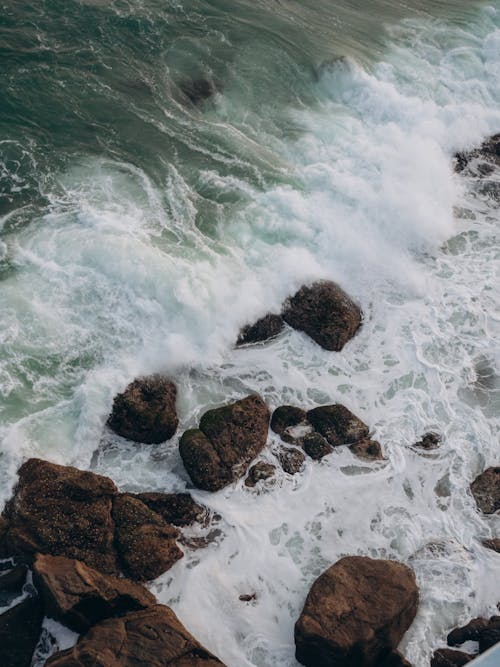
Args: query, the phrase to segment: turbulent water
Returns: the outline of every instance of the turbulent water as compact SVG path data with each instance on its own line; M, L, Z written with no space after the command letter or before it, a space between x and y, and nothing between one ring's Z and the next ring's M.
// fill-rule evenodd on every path
M193 494L220 515L217 538L206 549L193 550L151 586L161 601L170 604L194 635L231 667L286 667L295 666L293 628L312 580L327 566L347 553L399 559L415 568L421 592L419 614L400 647L416 667L424 667L451 627L478 615L492 614L499 599L500 557L480 545L482 539L499 535L500 517L481 518L467 487L486 466L499 464L500 364L499 203L472 179L454 173L452 155L500 131L500 2L412 1L168 0L2 0L0 18L0 491L3 502L10 494L19 462L29 455L90 468L113 477L122 489L171 491L190 488L174 439L161 446L139 446L112 435L104 425L115 394L139 374L162 371L174 378L179 388L180 434L207 409L257 391L273 409L284 402L307 407L341 401L368 423L385 450L386 462L367 465L342 448L293 479L283 474L268 491L246 489L241 482L215 494ZM366 317L361 332L339 353L328 353L290 328L268 345L233 349L239 327L274 309L302 283L324 277L338 281L362 306ZM205 77L215 82L218 93L196 107L182 94L187 82ZM422 455L410 446L429 429L444 434L441 449ZM238 596L254 593L257 600L243 604Z

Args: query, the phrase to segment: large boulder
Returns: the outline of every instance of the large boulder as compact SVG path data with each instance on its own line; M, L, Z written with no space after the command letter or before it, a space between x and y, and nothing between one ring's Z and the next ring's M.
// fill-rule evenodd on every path
M19 480L13 497L6 506L5 515L8 525L6 536L6 547L9 554L30 561L36 552L54 555L62 555L80 560L91 566L104 572L117 574L119 570L114 542L114 525L111 512L113 499L117 492L116 486L109 478L67 466L61 466L38 459L30 459L19 468Z
M269 411L263 400L258 395L251 395L239 401L207 412L201 418L199 428L188 431L180 438L180 455L193 483L199 488L210 491L215 491L238 479L244 475L250 463L260 452L266 444L269 424Z
M155 444L163 442L169 439L175 434L178 424L178 419L176 411L176 385L166 378L156 375L137 379L129 385L124 392L115 397L111 415L108 420L109 427L119 435L134 441L149 444Z
M313 585L307 597L304 608L295 626L296 657L299 662L309 667L374 667L384 660L396 648L415 617L419 597L414 572L399 562L372 559L364 557L346 557L339 561L320 576Z
M489 624L488 620L483 618L477 618L472 620L465 626L456 628L449 633L447 637L447 644L450 646L457 646L462 644L467 641L479 641L480 636L484 630L486 630Z
M266 341L277 336L282 330L284 326L284 322L281 315L273 314L268 314L258 320L252 325L245 326L240 332L237 342L238 346Z
M181 623L170 608L160 605L156 605L145 610L130 613L120 618L106 620L93 627L73 648L56 654L47 661L46 667L114 667L223 667L223 663L195 640Z
M347 408L339 404L321 406L310 410L307 414L308 420L313 426L328 442L333 447L345 444L354 444L368 437L369 433L369 428Z
M113 516L115 523L115 536L116 546L124 572L133 579L140 581L146 581L154 579L170 568L184 554L177 544L178 530L168 523L158 514L150 509L141 501L128 494L122 494L115 498L113 509Z
M11 608L0 616L0 666L5 667L30 667L34 651L40 636L44 614L41 602L38 597L28 597L19 604Z
M475 656L464 652L443 648L435 651L431 660L431 667L463 667L463 665L467 664L473 660Z
M127 579L102 574L79 561L63 557L38 554L35 559L33 571L35 585L43 599L46 615L57 620L78 633L82 633L103 619L146 608L156 604L155 597L143 587Z
M171 493L171 494L152 492L145 493L135 494L135 497L141 501L152 510L162 516L167 522L176 526L183 527L198 523L206 524L208 517L208 509L195 501L189 493Z
M331 351L340 351L344 346L355 334L361 325L362 313L358 305L337 285L330 281L321 281L308 286L304 286L284 304L283 318L290 326L307 334L324 349Z
M486 470L475 479L470 488L473 495L480 510L486 514L492 514L500 510L500 467L491 467Z

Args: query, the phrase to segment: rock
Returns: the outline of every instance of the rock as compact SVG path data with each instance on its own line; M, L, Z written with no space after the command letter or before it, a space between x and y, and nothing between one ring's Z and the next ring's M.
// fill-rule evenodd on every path
M218 86L215 81L204 78L198 78L200 79L185 80L179 85L182 92L194 106L198 105L213 96L218 92Z
M435 651L431 660L431 667L461 667L471 661L475 656L459 651L443 648Z
M9 556L8 552L6 540L7 540L7 535L9 526L6 520L3 516L0 516L0 558L5 558Z
M23 587L26 582L27 574L27 567L23 564L1 574L0 579L0 606L6 606L8 605L21 595Z
M117 492L116 486L109 478L67 466L61 466L38 459L30 459L19 468L19 480L13 497L6 506L5 515L9 524L6 541L9 554L29 561L36 552L65 556L83 561L90 566L107 573L119 573L113 535L114 527L111 513L112 501Z
M500 539L498 538L494 538L496 539L484 540L482 542L483 546L487 548L497 552L500 553Z
M130 613L120 618L106 620L94 626L72 649L60 652L48 659L45 667L219 667L223 667L223 663L197 642L180 622L171 609L161 605L156 605L145 610Z
M183 527L191 525L197 522L205 524L208 519L208 512L207 508L197 503L189 493L174 493L170 494L158 493L141 493L133 495L155 512L161 515L167 522L176 526Z
M248 602L255 601L257 598L256 592L251 594L243 594L239 596L239 600L243 602Z
M277 456L283 470L290 475L294 475L298 473L304 468L305 456L303 452L296 448L280 447L277 453Z
M143 587L127 579L102 574L77 560L38 554L34 563L34 583L44 601L45 614L81 634L103 619L146 608L156 604L156 598Z
M414 446L420 448L427 450L432 450L438 448L440 444L442 439L440 435L436 433L432 432L428 432L423 435L420 441L416 442Z
M479 638L479 650L481 654L486 651L500 642L500 617L493 617L489 622L487 627L480 633Z
M263 461L260 461L250 468L248 475L245 481L245 485L248 487L254 487L258 482L270 479L274 477L276 469L274 465L267 463Z
M315 581L307 597L304 608L295 626L296 657L299 662L309 667L374 667L392 651L396 648L415 617L419 595L413 571L401 563L360 557L345 557L327 570Z
M487 619L477 618L471 621L466 625L462 627L456 628L449 633L447 637L447 644L450 646L458 646L469 640L474 641L479 641L480 634L487 628L489 623Z
M345 444L354 444L367 438L369 434L368 426L365 424L343 405L336 404L317 407L311 410L307 413L308 419L313 426L333 447Z
M384 458L380 443L376 441L367 438L349 446L350 451L359 458L370 461L383 460Z
M340 351L344 346L355 334L361 325L362 313L360 309L344 291L335 283L328 281L321 281L309 286L304 286L292 297L286 302L283 312L283 318L291 327L304 332L323 348L330 351Z
M496 512L500 509L500 467L491 467L478 476L471 485L471 491L480 510L486 514L492 514Z
M283 318L279 315L273 314L267 314L252 325L248 325L243 328L240 333L237 342L237 346L266 341L277 336L282 331L284 324Z
M388 655L377 667L412 667L411 663L398 651L394 651Z
M30 667L34 651L40 637L44 613L40 599L36 597L31 597L24 600L19 604L11 608L0 616L0 664L4 667Z
M333 452L332 446L319 434L315 432L308 434L301 439L301 443L304 450L309 456L315 460L319 460Z
M458 153L454 156L456 161L455 170L458 172L462 172L470 165L471 161L475 159L486 160L487 164L498 167L500 166L500 133L491 137L484 142L483 143L480 148L465 152ZM482 163L479 168L480 175L484 168ZM490 171L486 170L486 174L490 173Z
M200 428L188 431L180 439L180 454L185 467L195 486L208 491L216 491L243 476L250 463L260 452L266 444L269 424L269 410L260 396L252 395L232 404L206 412L200 420Z
M306 410L293 406L285 405L277 408L272 415L270 425L272 431L278 434L281 438L290 443L294 442L296 438L288 431L299 425L308 425Z
M179 531L169 524L158 514L154 512L138 499L128 494L121 494L115 498L113 509L113 516L115 523L115 533L116 547L125 573L133 579L140 581L146 581L154 579L170 568L184 554L175 542Z
M175 384L163 377L156 375L137 379L128 386L125 391L115 397L111 414L108 420L109 427L116 433L121 436L134 441L149 444L157 444L168 440L175 434L178 424L176 409L176 396L177 392Z

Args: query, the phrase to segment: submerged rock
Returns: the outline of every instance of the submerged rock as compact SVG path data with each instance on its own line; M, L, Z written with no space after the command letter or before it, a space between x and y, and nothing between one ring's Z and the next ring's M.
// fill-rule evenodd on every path
M196 79L188 79L180 83L180 89L186 98L195 106L200 104L214 95L218 92L219 86L214 80L203 78Z
M248 487L254 487L259 481L263 481L271 479L275 476L276 467L274 465L267 463L263 461L260 461L250 468L248 475L245 481L245 485Z
M384 458L381 446L379 442L367 438L349 446L350 451L359 458L369 461L383 460Z
M0 616L0 666L5 667L31 667L32 657L40 636L44 614L41 602L38 597L31 597L24 600L19 604L11 608Z
M498 538L493 538L495 539L483 540L482 544L487 548L499 553L500 553L500 539Z
M301 439L301 443L304 450L313 460L320 460L325 456L330 454L333 452L333 448L321 434L313 432L308 434Z
M423 435L420 441L416 442L414 446L423 449L428 450L432 450L438 448L441 442L442 438L438 433L432 432L428 432Z
M283 470L290 475L294 475L298 473L304 468L305 456L303 452L296 448L286 447L280 447L277 453L277 457Z
M137 442L149 444L158 444L171 438L177 430L178 422L176 411L176 387L174 383L163 377L156 375L137 379L128 386L125 391L115 397L111 415L108 420L109 427L118 435Z
M47 660L46 667L135 667L223 667L223 663L198 643L180 622L172 610L164 605L155 605L145 610L130 613L120 618L106 620L96 625L71 649L58 653Z
M237 342L238 346L260 342L263 342L277 336L282 331L284 324L283 318L279 315L275 314L267 314L252 325L248 325L243 328L240 333Z
M149 607L156 604L156 598L143 587L127 579L102 574L77 560L38 554L34 564L34 582L44 601L45 614L79 633L85 632L101 620L133 611Z
M346 557L339 561L320 576L314 583L308 595L301 615L295 626L296 657L299 662L309 667L375 667L396 648L415 617L419 596L414 573L407 566L393 561L375 560L363 557Z
M244 475L250 463L260 452L266 444L269 424L269 410L260 396L252 395L232 404L206 412L201 418L199 428L187 431L180 439L180 454L185 467L194 485L207 491L215 491L240 478Z
M459 651L448 649L439 649L434 652L431 661L431 667L460 667L472 661L475 656Z
M491 467L486 470L476 478L470 487L479 509L486 514L492 514L500 510L500 467Z
M479 148L468 151L455 154L455 170L460 173L470 166L472 161L477 160L481 163L478 166L479 175L492 173L487 168L488 164L493 167L500 167L500 133L487 139Z
M133 494L134 496L145 504L152 510L162 516L166 522L179 527L189 526L197 522L205 524L208 518L208 509L195 501L189 493L175 493L169 494L152 492L148 493Z
M308 420L313 426L328 442L333 447L346 444L354 444L367 438L369 434L369 427L344 406L339 404L316 407L307 413Z
M337 285L330 281L321 281L308 286L304 286L292 297L286 302L283 312L283 318L291 327L304 332L323 348L330 351L340 351L344 346L355 334L361 325L362 313L358 305Z

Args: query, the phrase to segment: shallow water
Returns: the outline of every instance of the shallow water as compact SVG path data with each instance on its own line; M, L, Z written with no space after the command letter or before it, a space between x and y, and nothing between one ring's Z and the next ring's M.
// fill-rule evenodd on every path
M500 386L499 208L474 179L454 174L451 155L500 130L500 3L375 3L285 2L76 1L4 2L0 23L0 313L0 418L2 499L8 498L20 460L33 455L111 475L124 490L180 490L189 485L177 451L177 438L161 446L139 446L114 437L104 426L114 395L138 374L164 370L177 380L182 434L207 409L257 390L273 408L285 402L308 407L340 400L369 424L384 447L386 462L368 466L341 449L293 479L283 475L271 489L250 491L241 482L216 494L193 493L220 515L220 536L205 550L191 551L151 587L162 601L171 605L192 632L229 666L288 667L294 663L293 627L311 582L325 567L348 553L401 559L416 569L422 596L419 615L400 647L416 667L424 667L451 627L478 615L493 613L498 600L499 556L483 548L479 540L500 534L498 517L481 518L468 491L469 482L488 465L498 465ZM234 350L239 327L278 306L303 282L323 277L337 281L362 304L366 319L360 333L338 354L328 353L289 328L269 345ZM185 82L205 75L215 80L220 93L196 108L181 93ZM410 447L428 429L443 433L443 447L425 455ZM241 603L238 595L256 592L256 602Z

